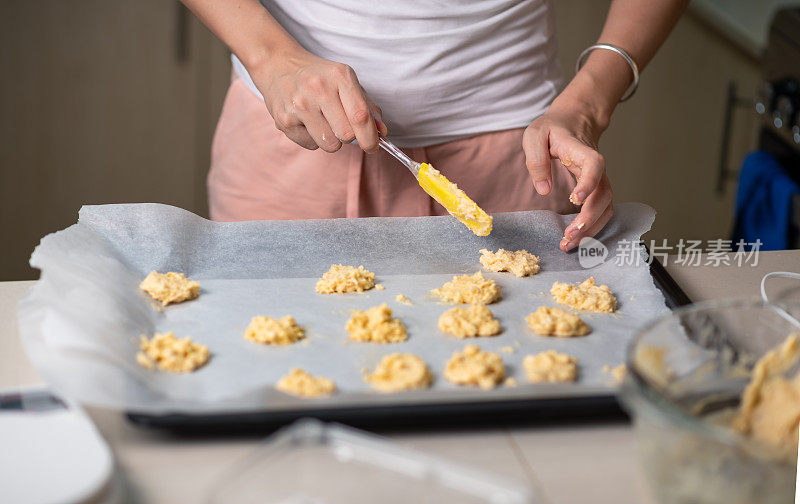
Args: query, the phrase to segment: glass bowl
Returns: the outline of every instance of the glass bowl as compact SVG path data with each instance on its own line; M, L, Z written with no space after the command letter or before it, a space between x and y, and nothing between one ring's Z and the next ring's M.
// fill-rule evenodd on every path
M628 349L627 362L628 372L620 390L620 401L632 417L645 476L660 503L687 503L764 504L793 502L797 448L768 446L729 428L754 364L764 353L778 346L792 333L800 333L800 304L773 304L752 300L725 300L698 304L680 308L647 324L637 332ZM796 376L796 366L787 372L787 376Z

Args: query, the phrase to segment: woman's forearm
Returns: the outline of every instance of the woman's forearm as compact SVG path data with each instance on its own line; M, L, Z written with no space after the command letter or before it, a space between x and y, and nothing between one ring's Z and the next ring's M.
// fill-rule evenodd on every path
M257 0L181 0L242 62L247 70L253 73L268 65L270 61L284 54L302 50L302 48L282 27Z
M613 110L633 80L633 73L626 60L618 54L605 50L594 50L588 57L583 67L553 102L546 113L535 119L525 131L523 141L527 166L537 192L542 195L548 195L552 188L551 160L556 159L575 177L576 184L569 198L572 203L580 206L580 211L565 229L559 246L564 251L573 250L584 236L594 236L606 225L613 214L613 195L605 166L605 160L598 150L598 143L601 133L608 127ZM684 10L688 0L613 0L599 42L614 45L626 51L640 68L644 68L664 41Z
M311 150L321 148L328 152L334 152L355 139L365 152L377 152L379 135L387 135L387 129L382 119L382 111L369 97L359 82L354 70L345 64L324 59L308 52L283 28L257 0L181 0L241 60L264 99L265 105L277 128L298 145Z
M641 71L647 65L673 28L688 3L688 0L613 0L598 42L612 44L625 50L633 59ZM557 106L579 106L589 113L600 129L605 129L608 125L612 112L632 82L633 76L628 63L616 53L603 50L595 50L589 56L581 69L558 98L553 103Z

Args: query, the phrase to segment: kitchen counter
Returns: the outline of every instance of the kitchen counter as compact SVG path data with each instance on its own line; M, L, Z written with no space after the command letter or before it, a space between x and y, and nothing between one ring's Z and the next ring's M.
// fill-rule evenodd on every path
M396 442L429 454L467 463L481 469L526 481L541 491L554 503L652 503L635 453L636 445L630 425L622 420L589 423L545 424L484 429L383 433ZM88 412L116 455L118 481L128 501L153 503L196 502L202 501L210 484L228 467L255 447L262 436L185 438L139 428L131 424L118 412L89 407ZM800 251L761 252L757 266L680 266L671 255L665 266L693 301L758 295L761 277L768 272L778 270L800 271ZM16 322L17 302L34 282L0 282L0 389L41 384L41 380L26 358L19 340ZM774 296L789 296L800 300L800 280L777 279L769 283L768 292Z

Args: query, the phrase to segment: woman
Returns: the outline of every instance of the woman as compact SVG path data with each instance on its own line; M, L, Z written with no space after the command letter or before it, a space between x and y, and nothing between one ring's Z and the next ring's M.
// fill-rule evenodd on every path
M581 210L566 228L559 247L566 252L575 247L582 236L592 236L601 230L613 213L611 187L597 145L615 107L634 80L635 72L650 60L680 16L688 0L613 0L599 41L609 45L589 51L585 64L561 92L550 1L544 0L408 0L404 1L328 0L182 0L233 51L234 75L215 134L209 183L211 217L217 220L285 219L375 216L413 216L445 213L417 185L411 174L378 147L378 135L386 135L417 161L431 163L489 212L548 208L563 213Z

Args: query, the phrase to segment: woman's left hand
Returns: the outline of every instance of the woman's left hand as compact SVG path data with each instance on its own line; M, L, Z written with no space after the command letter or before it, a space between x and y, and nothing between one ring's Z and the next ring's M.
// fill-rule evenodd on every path
M582 237L595 235L604 227L613 214L612 189L606 174L604 157L599 153L597 147L600 135L608 124L601 124L578 103L561 104L557 98L545 114L533 121L526 129L523 136L523 147L526 157L526 162L536 190L541 195L548 195L552 189L551 159L557 159L575 176L577 183L569 198L572 203L581 206L580 212L566 228L559 246L565 252L575 248Z

